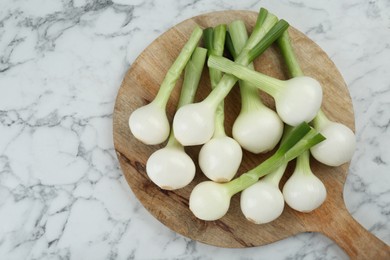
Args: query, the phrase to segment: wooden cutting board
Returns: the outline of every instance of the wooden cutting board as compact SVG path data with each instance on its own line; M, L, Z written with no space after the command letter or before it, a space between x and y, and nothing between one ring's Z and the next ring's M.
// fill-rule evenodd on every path
M167 71L184 45L196 24L204 28L224 23L228 24L235 20L240 19L245 21L248 31L251 32L258 13L247 11L225 11L211 13L191 18L175 26L166 32L149 45L134 62L126 74L118 94L113 115L113 128L115 149L123 172L130 187L145 208L162 223L174 231L192 239L208 244L222 247L237 248L250 247L268 244L302 232L320 232L331 238L353 258L368 259L390 259L390 251L388 246L367 231L353 219L346 209L343 199L343 187L350 164L345 164L339 167L329 167L312 160L311 164L313 172L324 182L328 193L325 203L318 209L308 214L298 212L293 210L286 205L283 214L276 220L268 224L256 225L246 220L240 210L239 203L239 195L233 196L228 214L219 220L208 222L197 219L189 209L188 200L191 191L196 184L206 179L198 167L194 181L187 187L174 191L161 190L148 179L145 169L146 160L155 151L165 145L147 146L135 139L130 132L128 125L128 118L135 109L148 103L154 98ZM289 30L295 51L304 73L317 79L322 83L324 95L323 109L331 120L341 122L354 130L354 117L351 99L344 80L333 63L322 49L298 30L290 27ZM281 57L276 47L272 47L254 62L256 69L268 75L281 79L286 79L287 73ZM227 133L231 136L232 125L240 110L240 98L239 89L235 86L225 100L226 124ZM244 152L242 164L238 172L239 175L254 167L271 154L259 155ZM203 73L196 100L201 101L210 91L210 85L206 66ZM179 95L182 79L180 79L172 95L167 108L168 117L172 121ZM200 147L187 147L186 150L196 163ZM292 171L295 163L291 162L281 183L281 188ZM266 104L274 109L274 101L265 94L261 94Z

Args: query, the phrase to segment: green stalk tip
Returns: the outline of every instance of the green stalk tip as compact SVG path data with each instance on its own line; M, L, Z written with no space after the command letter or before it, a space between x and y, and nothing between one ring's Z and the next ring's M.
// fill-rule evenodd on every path
M181 90L178 106L179 107L192 103L194 99L199 83L205 62L207 53L206 49L199 47L197 47L193 53L190 60L186 65L183 83Z
M229 32L227 32L226 37L225 43L226 47L228 50L233 59L236 59L237 55L236 51L235 51L231 36Z
M257 45L248 52L248 57L250 62L260 55L275 41L276 41L289 26L289 25L284 19L278 21Z
M248 39L248 35L246 29L245 23L241 20L236 20L229 24L229 31L231 38L232 43L234 51L237 53L242 51Z
M203 31L199 26L195 26L195 27L188 40L183 47L176 59L171 66L165 76L163 81L160 86L160 88L153 102L156 102L160 107L165 108L172 91L176 84L176 83L187 64L196 48L201 37L202 37Z
M213 41L214 29L211 27L209 27L203 30L203 40L205 48L208 50L208 55L211 55L211 51L213 48Z
M289 36L288 30L285 30L281 36L277 41L278 45L286 64L288 70L291 77L295 77L302 76L304 75L297 59Z
M284 154L296 144L312 129L308 123L304 122L290 130L289 131L283 139L282 143L277 151L277 153L282 154Z
M256 22L255 27L256 27L260 28L263 24L268 14L268 10L264 8L260 8L260 9Z
M214 28L213 39L213 54L215 55L222 56L223 54L225 41L226 35L226 25L224 24L220 24Z

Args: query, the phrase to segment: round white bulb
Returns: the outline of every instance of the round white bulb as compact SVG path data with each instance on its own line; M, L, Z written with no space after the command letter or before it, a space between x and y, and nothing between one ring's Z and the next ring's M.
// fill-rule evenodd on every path
M132 112L129 118L129 126L132 133L137 139L144 143L148 145L154 145L159 144L165 141L168 137L170 130L170 126L164 109L163 109L156 104L152 102L147 105L143 106Z
M233 125L232 132L233 137L244 149L256 154L266 152L272 150L280 140L283 133L283 123L277 114L272 110L265 107L253 111L240 113Z
M311 148L311 153L315 159L324 164L331 166L339 166L351 160L355 150L356 145L356 141L355 136L351 129L342 124L334 122L330 122L318 131L327 139Z
M165 147L153 153L149 158L147 162L146 167L147 174L152 181L158 186L163 189L168 190L173 190L182 188L189 184L194 178L196 169L194 163L190 157L184 152L184 149L180 149L173 147Z
M289 125L296 126L303 122L308 122L312 121L321 107L322 99L322 87L318 81L310 77L301 76L303 77L296 77L286 81L286 87L275 96L276 110L282 120Z
M189 201L189 205L190 209L197 218L204 220L211 221L216 220L224 216L227 212L229 208L230 204L230 196L227 188L222 184L217 183L210 181L206 181L199 184L192 190Z
M256 224L263 224L268 223L274 220L279 217L282 213L284 208L284 199L282 194L280 190L274 185L270 183L262 181L260 181L246 189L241 193L240 206L243 213L248 220Z
M180 108L176 113L173 122L173 127L176 139L184 146L197 145L203 144L210 140L214 132L214 110L209 106L201 102L202 103L197 103L186 105Z
M309 212L317 208L325 201L326 197L326 189L323 183L313 174L298 173L294 173L288 180L285 184L283 188L283 195L286 202L289 206L295 210L302 212Z
M219 137L213 138L203 145L200 151L199 156L199 165L203 173L210 179L216 182L228 182L233 178L237 171L241 163L242 157L242 150L239 144L233 139L227 136L223 136Z

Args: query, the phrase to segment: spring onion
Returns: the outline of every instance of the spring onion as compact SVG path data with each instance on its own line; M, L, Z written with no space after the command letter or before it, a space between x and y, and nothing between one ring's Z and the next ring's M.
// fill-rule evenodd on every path
M246 189L241 193L240 204L241 210L247 219L252 222L256 224L263 224L268 223L274 220L279 217L282 213L284 208L284 198L282 193L279 188L279 183L282 176L287 166L287 162L271 173L260 179L258 182Z
M171 131L167 145L165 147L154 152L149 158L146 165L146 171L148 176L156 185L165 190L172 190L181 188L189 184L193 179L195 175L195 165L191 158L185 153L184 148L175 138L173 131ZM197 47L194 52L191 58L186 65L184 79L179 100L178 107L193 102L196 91L198 87L201 75L205 62L207 50L203 48Z
M183 70L195 49L202 35L202 29L196 25L188 41L184 46L179 55L168 71L164 79L154 100L148 104L133 111L129 118L129 126L132 133L137 139L146 144L151 145L160 144L166 140L170 131L170 127L166 113L166 104L175 85Z
M241 110L233 125L232 132L234 139L245 149L253 153L260 153L272 150L280 140L283 133L283 123L275 111L270 109L263 104L261 100L256 87L245 81L239 81L241 97ZM234 58L236 58L238 52L240 52L244 45L248 37L244 21L238 20L233 22L229 26L229 33L227 39L227 46L230 46L229 51ZM248 68L254 70L253 63L249 63Z
M313 126L327 138L326 143L312 147L310 151L314 158L318 161L329 166L339 166L347 162L351 161L355 150L356 144L356 139L355 135L352 130L343 124L329 120L326 116L324 112L320 109L317 115L313 121Z
M322 88L318 81L310 77L300 76L285 81L277 79L271 77L255 71L222 57L211 56L208 60L208 66L212 68L218 69L223 72L231 74L242 80L249 82L270 95L275 99L276 110L281 119L288 125L295 126L303 122L310 122L316 115L320 108L322 100Z
M310 168L309 159L309 150L300 155L297 159L296 167L293 173L283 187L283 195L286 202L289 206L295 210L302 212L310 212L315 209L319 207L325 201L327 193L324 185L319 178L314 175Z
M203 173L210 179L216 182L226 182L231 180L236 173L241 163L242 157L242 149L236 140L227 136L224 127L224 103L223 101L217 106L215 117L215 130L212 138L203 145L199 153L199 165ZM204 39L205 45L208 50L208 54L222 56L224 48L226 29L226 25L220 25L214 28L207 28L204 32ZM222 77L222 74L219 70L209 69L212 90L216 87L219 81Z
M211 138L214 132L214 124L215 112L218 105L226 96L237 81L236 77L225 74L219 82L217 86L202 102L185 106L179 109L174 117L173 126L177 140L184 145L196 145L203 144ZM246 66L265 50L274 41L279 37L284 30L288 27L288 23L283 20L276 23L277 19L274 15L268 13L265 9L261 9L255 26L253 31L245 46L236 59L237 63Z
M303 122L291 131L275 153L269 158L253 169L243 174L239 177L227 183L217 183L210 181L200 182L191 192L189 203L190 209L197 218L204 220L216 220L224 216L229 209L231 197L235 194L249 187L257 182L259 178L264 176L280 167L282 165L293 159L314 145L324 140L324 137L306 123Z
M314 175L310 168L310 155L309 151L307 151L297 157L297 161L295 169L292 175L285 184L283 188L283 195L286 202L291 208L301 212L310 212L320 206L325 201L327 193L324 185L319 178ZM285 32L278 40L278 44L288 69L289 73L292 77L300 77L304 75L298 63L294 53L288 36L288 32Z
M313 121L314 128L325 136L327 140L311 148L311 153L315 159L329 166L338 166L351 160L356 147L356 139L353 131L343 124L329 120L326 116L322 109L320 109ZM303 74L300 67L294 52L288 33L286 32L278 39L278 44L280 48L291 76L294 77L301 77Z

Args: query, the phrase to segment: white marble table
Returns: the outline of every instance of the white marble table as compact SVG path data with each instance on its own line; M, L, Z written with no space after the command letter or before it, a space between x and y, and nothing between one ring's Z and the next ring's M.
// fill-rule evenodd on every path
M0 4L0 259L348 259L345 253L325 236L313 233L301 234L267 246L247 249L222 249L195 242L174 233L151 216L133 195L122 175L113 149L112 132L112 114L115 98L123 76L133 61L150 42L170 27L192 16L218 10L237 9L258 10L261 5L288 21L315 41L326 51L342 73L349 87L355 110L358 147L352 162L345 188L345 201L350 212L362 225L388 244L390 240L390 6L389 0L323 1L294 0L290 1L220 1L192 0L180 1L117 0L113 1L73 0L38 0L22 1L2 0Z

